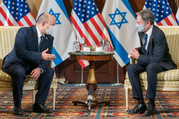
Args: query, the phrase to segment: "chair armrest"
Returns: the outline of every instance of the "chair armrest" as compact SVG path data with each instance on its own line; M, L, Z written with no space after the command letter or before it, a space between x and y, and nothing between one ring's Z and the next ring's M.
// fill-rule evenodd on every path
M0 70L2 66L2 61L4 60L0 59Z
M51 88L56 89L57 89L57 79L56 74L55 72L52 80L51 87Z
M137 62L137 60L133 59L129 54L128 57L130 60L130 64L136 64Z
M50 65L54 70L54 75L52 81L51 88L56 89L57 89L57 79L55 71L55 69L52 64L52 60L50 64Z

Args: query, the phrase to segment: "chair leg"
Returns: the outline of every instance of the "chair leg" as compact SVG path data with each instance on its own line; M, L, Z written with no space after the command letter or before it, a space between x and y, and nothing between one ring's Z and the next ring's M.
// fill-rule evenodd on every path
M52 99L53 97L52 101L53 101L52 109L55 110L55 106L56 94L56 88L54 89L52 89Z
M125 88L126 101L126 112L128 110L129 106L129 88L127 88L129 87Z
M34 105L35 101L36 90L33 90L32 93L32 102Z

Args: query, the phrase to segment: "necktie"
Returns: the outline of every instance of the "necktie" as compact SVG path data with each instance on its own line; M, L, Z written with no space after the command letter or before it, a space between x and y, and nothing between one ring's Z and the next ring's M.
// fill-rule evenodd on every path
M41 49L42 44L44 39L45 39L45 36L43 35L39 38L41 38L39 48L38 46L38 51L42 50Z
M144 52L145 54L146 50L145 48L147 43L147 38L148 36L145 32L144 38L144 42L142 47L143 47Z

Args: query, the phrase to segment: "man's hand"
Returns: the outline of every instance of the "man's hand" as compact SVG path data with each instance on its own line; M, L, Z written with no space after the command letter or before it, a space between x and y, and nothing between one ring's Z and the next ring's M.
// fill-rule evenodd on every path
M130 53L130 56L134 59L138 59L139 55L140 55L138 51L137 51L134 47Z
M54 54L49 54L47 53L48 49L48 48L42 52L42 56L41 59L43 60L47 60L51 61L56 58Z
M39 77L41 73L41 69L37 67L38 68L33 69L31 73L29 74L31 74L31 78L37 80Z

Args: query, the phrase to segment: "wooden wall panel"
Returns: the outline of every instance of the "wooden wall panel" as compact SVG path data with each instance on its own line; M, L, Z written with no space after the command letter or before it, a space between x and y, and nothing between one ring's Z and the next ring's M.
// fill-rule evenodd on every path
M95 62L95 72L96 80L99 82L111 83L115 83L116 81L116 76L117 72L115 72L116 70L116 61L115 63L112 59L112 61L104 62L105 61ZM71 61L67 60L64 64L65 69L64 74L67 80L68 81L72 83L80 83L81 81L81 67L77 61ZM88 73L89 67L85 67L87 68L84 68L83 75L83 81L86 82L88 78Z

